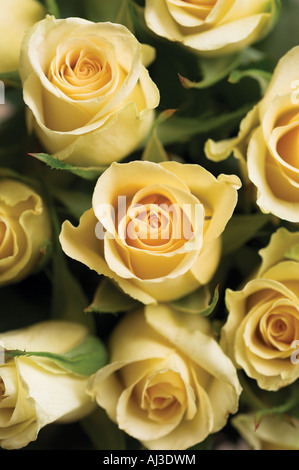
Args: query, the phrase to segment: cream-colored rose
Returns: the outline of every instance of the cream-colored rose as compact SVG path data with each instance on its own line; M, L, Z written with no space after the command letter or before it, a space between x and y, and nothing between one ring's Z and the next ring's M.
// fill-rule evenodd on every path
M241 124L239 135L235 138L220 142L208 141L206 145L206 154L211 160L219 161L228 157L231 152L246 166L249 179L257 189L257 204L264 213L271 213L284 220L297 223L299 219L299 169L297 143L299 132L299 86L298 73L299 47L294 47L278 63L266 93L264 97L244 119Z
M140 441L147 449L162 450L175 450L186 449L205 439L208 435L221 429L226 424L229 413L237 412L240 389L235 368L231 362L224 354L213 336L210 323L206 318L175 311L164 305L148 306L143 310L131 313L118 324L111 337L110 350L111 355L110 363L91 377L88 392L107 413L110 418L124 431Z
M272 235L269 245L260 252L262 262L258 272L240 291L226 290L226 303L229 314L221 335L221 345L230 358L234 361L238 368L243 369L248 376L256 380L260 388L268 390L277 390L294 382L299 376L299 361L297 357L299 341L299 262L288 259L288 253L291 248L299 243L299 232L292 233L282 228Z
M80 419L93 410L94 406L86 393L87 377L71 373L48 358L35 356L20 356L0 363L0 447L7 449L16 449L24 447L30 442L36 439L41 428L53 422L70 422ZM0 346L6 350L44 351L48 353L64 354L82 343L88 332L82 325L61 321L45 321L23 329L0 333Z
M24 100L28 107L28 124L36 133L46 150L60 160L83 167L99 167L121 159L136 149L148 133L154 117L154 110L159 102L159 93L143 63L148 61L149 49L142 46L126 27L110 23L95 23L79 18L56 19L49 16L34 26L26 35L23 42L20 63L20 71L24 92Z
M19 68L19 59L21 44L25 32L37 22L43 18L45 14L45 10L41 3L36 0L0 0L0 73L4 73L14 71Z
M299 420L294 418L288 421L283 417L279 418L274 416L265 416L257 428L256 426L254 413L250 413L248 414L239 414L231 419L231 424L235 427L242 437L246 440L253 450L299 450Z
M0 179L0 285L19 281L29 275L35 268L42 255L41 251L43 244L51 239L51 223L49 214L46 206L40 195L35 192L32 188L18 181L9 179Z
M156 0L146 0L145 9L145 19L148 27L158 35L173 41L179 42L203 55L218 55L235 53L256 42L269 33L276 21L280 10L280 2L275 0Z
M63 224L60 239L64 252L69 256L83 263L98 273L114 279L127 294L146 304L178 298L209 282L219 263L221 252L221 235L235 208L240 180L235 176L220 175L217 179L200 165L184 164L169 161L160 164L144 161L135 161L127 164L113 163L98 180L93 195L93 208L83 214L78 227L74 227L67 221Z

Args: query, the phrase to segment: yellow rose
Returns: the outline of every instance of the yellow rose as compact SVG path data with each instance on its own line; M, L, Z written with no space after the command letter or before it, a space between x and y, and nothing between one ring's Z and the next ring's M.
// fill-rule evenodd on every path
M13 359L2 361L0 365L0 447L7 449L16 449L24 447L30 442L36 439L41 428L53 422L70 422L80 419L93 410L94 406L86 393L87 377L71 373L48 358L35 356L20 356ZM79 345L86 336L87 332L86 328L78 324L59 321L45 321L23 329L0 333L0 346L8 350L44 351L59 354L63 354Z
M271 213L284 220L297 223L299 219L299 165L297 159L297 140L299 133L299 89L298 73L299 47L294 47L278 63L266 93L263 98L247 116L242 121L240 131L237 137L220 142L208 141L206 145L206 154L211 160L219 161L228 157L232 151L247 168L249 180L257 187L257 204L264 213Z
M41 197L32 189L28 186L18 181L9 179L0 179L0 285L19 281L27 276L31 273L42 256L41 249L44 242L49 241L51 236L51 224L48 211Z
M121 159L130 153L140 144L147 134L153 121L154 109L159 104L159 93L143 63L148 61L149 48L144 49L134 36L124 26L110 23L95 23L79 18L56 19L50 16L36 24L26 35L22 45L20 65L20 73L23 85L25 102L28 107L28 126L34 130L47 151L60 160L82 167L98 167Z
M299 450L299 420L292 417L290 422L284 419L273 416L268 416L264 417L259 426L256 428L254 412L247 414L240 414L232 418L231 422L244 439L246 440L253 450Z
M145 9L145 19L148 27L158 35L185 45L204 55L217 55L234 53L241 50L264 37L274 26L280 10L280 2L276 0L152 0L146 0Z
M37 0L0 0L0 9L1 13L0 20L0 73L4 73L16 70L19 68L19 59L21 44L25 32L37 22L42 19L45 14L44 8Z
M164 305L146 306L144 311L133 312L120 321L111 337L110 350L111 354L110 363L91 377L88 392L107 413L110 418L124 431L138 440L148 449L161 450L177 450L186 449L205 439L208 435L221 429L226 423L229 414L237 411L240 389L235 368L231 362L223 353L211 332L211 325L206 318L175 311Z
M113 163L98 180L93 193L93 208L83 214L78 227L74 227L67 221L63 224L60 239L64 252L69 256L83 263L101 275L114 279L126 293L145 304L161 301L169 301L182 296L209 282L218 265L221 251L221 235L235 208L240 180L235 176L220 175L217 179L201 166L174 162L154 163L146 161L135 161L125 164Z
M243 369L248 376L256 380L260 388L275 391L292 383L299 378L299 362L298 358L299 332L299 262L291 259L290 250L299 243L299 232L292 233L282 228L272 235L269 245L260 252L262 263L254 278L247 282L241 291L226 290L226 303L229 314L221 335L221 345L230 358L234 361L238 368Z

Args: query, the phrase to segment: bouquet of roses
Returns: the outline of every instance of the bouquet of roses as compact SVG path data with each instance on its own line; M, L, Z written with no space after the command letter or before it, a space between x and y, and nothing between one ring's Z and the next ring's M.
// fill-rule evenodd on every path
M299 11L298 0L74 0L0 0L0 448L5 449L59 449L185 451L228 449L299 449L299 172L299 39L296 21Z

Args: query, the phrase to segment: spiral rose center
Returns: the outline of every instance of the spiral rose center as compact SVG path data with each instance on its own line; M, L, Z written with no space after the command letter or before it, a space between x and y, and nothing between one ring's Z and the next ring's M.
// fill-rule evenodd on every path
M73 99L90 99L95 97L111 83L113 74L110 60L112 60L108 52L106 53L105 49L98 46L87 40L88 41L83 42L72 41L69 45L68 40L57 49L57 53L50 65L48 75L49 80L58 88L69 97Z
M176 417L178 412L183 408L185 408L186 402L186 393L180 375L174 371L168 371L166 372L159 372L153 377L149 379L146 385L142 401L142 407L147 411L150 418L155 421L170 421Z
M287 312L279 313L275 313L269 314L261 324L260 327L262 335L266 344L270 345L275 348L279 350L283 350L286 348L288 349L290 345L295 338L298 325L298 320L296 320L296 316Z
M292 320L291 322L289 318L276 318L276 316L270 316L268 320L268 332L270 337L276 340L279 340L285 342L289 344L293 339L293 325Z
M193 236L193 230L192 225L189 219L185 214L183 209L177 204L173 204L168 198L162 195L154 194L150 196L142 198L138 204L130 206L127 212L126 241L128 245L137 247L136 243L138 240L138 247L142 242L143 247L147 246L151 247L158 246L165 247L175 243L176 248L184 243Z
M60 77L63 78L63 77L72 85L81 85L76 79L81 80L87 80L93 81L93 79L98 77L105 78L106 83L110 80L111 76L111 70L108 64L95 54L91 52L89 52L82 50L78 57L77 51L75 51L68 53L65 64L64 62L60 69Z

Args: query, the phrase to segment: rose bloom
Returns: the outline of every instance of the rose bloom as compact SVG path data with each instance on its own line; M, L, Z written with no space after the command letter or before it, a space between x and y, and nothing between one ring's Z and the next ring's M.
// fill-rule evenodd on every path
M0 179L0 286L6 284L20 281L32 273L36 266L42 255L41 251L43 244L51 239L51 222L47 207L41 197L32 189L28 186L18 181L10 179Z
M20 73L23 85L24 100L28 108L28 127L34 130L46 150L60 160L82 167L99 167L121 159L133 151L143 140L149 131L154 117L154 108L159 104L159 93L143 63L148 63L153 49L143 47L126 27L110 23L95 23L79 18L56 19L49 16L33 27L26 35L23 42L20 63Z
M275 0L156 0L146 0L145 9L145 19L149 28L158 35L183 44L204 55L218 55L236 53L267 35L274 25L278 17L280 9L280 2Z
M60 239L63 250L70 257L83 263L100 274L114 279L126 293L145 304L175 299L189 293L198 287L209 282L217 267L221 256L221 235L235 208L240 180L235 176L220 175L217 179L201 166L168 162L159 164L145 161L135 161L126 164L114 163L99 178L95 187L92 201L93 207L82 215L78 228L67 221L63 224Z
M239 135L234 138L219 142L208 141L206 145L206 153L208 158L219 161L225 159L232 151L247 167L249 179L255 186L257 190L257 204L264 213L271 213L284 220L292 222L299 222L299 166L297 158L297 140L299 133L299 89L298 73L299 47L294 47L278 63L266 93L263 98L244 119L241 124Z
M20 356L13 359L0 363L0 447L7 449L20 449L36 439L41 428L53 422L71 422L82 418L92 411L94 407L85 390L88 378L74 374L64 369L48 358L33 356ZM0 334L0 346L8 350L42 351L63 354L79 345L87 334L86 328L81 325L69 322L59 321L45 321L22 329L9 331Z
M10 72L18 69L19 65L19 58L22 40L25 32L37 22L42 19L45 14L45 9L37 0L0 0L0 9L1 13L0 18L0 73Z
M264 417L262 421L256 429L255 417L255 413L249 413L247 414L239 414L231 419L231 423L252 448L252 450L299 450L299 420L293 417L292 416L288 422L284 417L268 416Z
M225 425L229 414L237 411L240 389L235 368L214 339L210 323L207 319L198 315L184 314L177 312L165 305L147 306L145 309L128 314L117 325L110 338L111 362L90 378L88 392L107 413L110 418L124 431L138 440L148 449L159 450L175 450L186 449L205 439L209 434L217 431Z
M277 390L294 382L299 376L299 361L296 356L299 342L299 262L286 258L285 254L295 245L299 244L299 232L292 233L281 227L271 238L269 245L260 252L262 259L261 265L255 276L239 291L226 290L226 301L228 312L228 317L221 334L221 345L230 358L234 361L238 368L243 369L248 376L256 380L260 388L268 390Z

